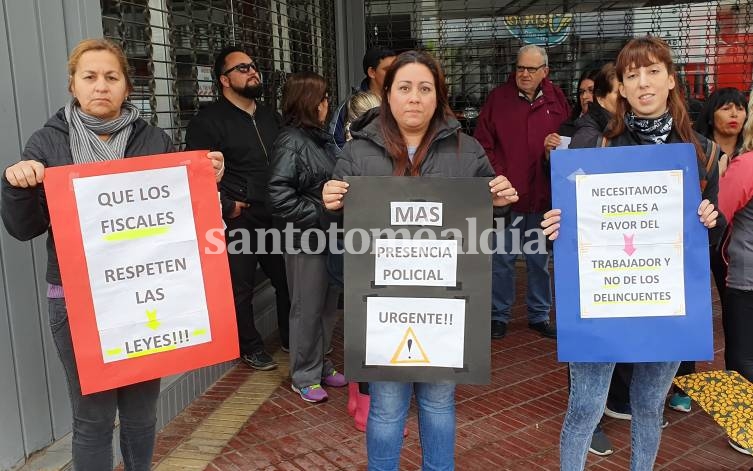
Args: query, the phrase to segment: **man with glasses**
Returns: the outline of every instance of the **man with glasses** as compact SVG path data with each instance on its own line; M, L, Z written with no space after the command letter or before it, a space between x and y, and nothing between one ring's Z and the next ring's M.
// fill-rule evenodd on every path
M485 149L497 175L506 175L518 192L519 201L512 205L511 215L505 222L504 229L499 227L494 239L496 249L493 256L492 279L492 314L491 337L497 339L505 336L515 297L515 260L523 251L527 267L527 294L528 326L545 337L556 338L556 329L549 321L551 298L550 274L548 268L549 255L539 226L543 213L551 207L550 179L544 163L544 140L547 135L556 131L570 115L570 108L563 92L548 79L548 57L545 49L535 45L526 45L519 50L515 69L506 83L492 90L480 113L474 135Z
M186 150L199 149L220 150L225 156L225 173L220 183L220 196L223 218L226 225L226 238L238 329L241 359L254 369L269 370L277 368L277 363L265 350L263 340L255 325L253 302L257 261L275 289L278 326L282 350L287 351L288 343L290 304L284 262L280 247L275 249L271 234L261 234L256 230L265 231L273 228L273 219L265 204L269 162L273 144L281 128L281 117L274 109L258 102L263 93L262 76L252 59L241 47L229 46L220 51L215 60L214 73L220 95L217 101L200 111L190 122L186 134Z

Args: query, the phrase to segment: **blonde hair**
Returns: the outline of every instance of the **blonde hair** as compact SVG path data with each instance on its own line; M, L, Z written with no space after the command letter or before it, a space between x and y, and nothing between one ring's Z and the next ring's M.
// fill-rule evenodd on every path
M353 121L354 121L370 109L380 106L382 98L368 91L362 91L352 95L347 104L347 112L345 124L345 132L346 140L350 140L352 138L350 134L350 127Z
M126 84L128 93L133 92L133 85L131 81L127 59L124 52L120 46L104 38L98 38L94 39L86 39L81 41L75 46L68 59L69 91L71 91L73 81L73 77L77 69L79 61L84 53L91 51L106 51L112 53L116 58L121 68Z
M753 91L751 91L749 100L748 104L747 115L747 119L743 131L743 142L742 147L740 153L746 152L753 151Z

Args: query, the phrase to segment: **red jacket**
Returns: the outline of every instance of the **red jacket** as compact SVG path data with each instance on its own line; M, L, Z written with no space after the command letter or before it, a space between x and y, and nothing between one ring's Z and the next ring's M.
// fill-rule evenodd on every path
M496 174L506 176L518 192L520 200L511 207L513 211L528 213L545 211L551 208L551 197L550 178L544 163L544 139L548 134L557 132L561 124L567 120L571 111L567 100L561 89L545 77L540 86L543 94L530 103L520 96L515 80L515 75L511 74L507 82L493 90L488 97L480 113L475 132L475 137L484 148Z

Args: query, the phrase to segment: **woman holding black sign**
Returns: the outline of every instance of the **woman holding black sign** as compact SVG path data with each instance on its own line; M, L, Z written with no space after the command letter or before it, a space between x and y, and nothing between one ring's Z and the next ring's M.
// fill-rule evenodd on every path
M81 42L73 49L68 63L70 102L51 117L44 126L30 137L22 154L22 160L3 171L1 216L9 233L18 240L30 240L46 232L48 258L46 278L50 328L67 379L73 416L73 436L72 443L73 465L76 470L110 470L113 464L112 436L117 412L120 420L120 443L126 471L150 469L154 445L157 401L160 390L160 380L156 379L85 395L81 391L64 294L44 189L45 171L48 167L114 160L135 156L169 153L174 149L169 137L160 129L150 125L139 117L139 110L126 99L133 88L125 55L120 47L104 39L89 39ZM212 160L218 182L224 169L222 152L211 152L206 156Z
M700 183L704 198L698 208L699 221L708 229L712 243L718 239L725 222L715 209L718 190L718 155L708 156L709 149L716 149L701 136L693 131L676 76L670 48L663 40L652 37L632 39L619 53L616 63L621 98L617 104L617 109L599 145L605 146L656 145L667 143L692 143L696 150ZM561 469L565 471L583 470L592 433L604 410L608 390L615 363L600 363L572 362L570 366L571 387L568 408L563 425L560 446ZM635 363L630 389L632 423L631 428L632 442L631 471L652 470L658 450L661 432L663 404L680 361ZM551 241L557 238L561 213L558 208L546 212L542 226Z
M448 104L448 95L444 75L438 62L426 53L409 51L399 55L386 74L381 107L368 112L351 126L352 140L345 145L343 158L337 160L332 179L323 187L322 198L326 208L331 211L342 210L349 185L341 180L346 176L401 176L494 177L494 172L480 144L460 131L460 124L454 119ZM367 425L368 470L373 471L398 470L403 437L403 429L412 395L415 391L419 412L419 428L423 457L423 470L454 470L455 415L454 382L425 383L424 382L370 382L371 405ZM493 206L506 206L518 200L517 193L505 176L497 176L489 184Z

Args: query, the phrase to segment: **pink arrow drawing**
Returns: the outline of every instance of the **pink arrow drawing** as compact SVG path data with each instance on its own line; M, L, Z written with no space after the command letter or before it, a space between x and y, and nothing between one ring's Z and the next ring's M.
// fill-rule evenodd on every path
M624 251L629 255L627 256L632 256L632 255L636 250L633 244L634 236L634 234L630 235L623 234L624 240Z

